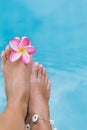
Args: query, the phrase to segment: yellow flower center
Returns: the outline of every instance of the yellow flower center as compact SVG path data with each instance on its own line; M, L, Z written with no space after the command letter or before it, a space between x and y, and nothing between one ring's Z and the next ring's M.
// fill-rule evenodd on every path
M21 47L19 47L18 50L19 53L24 54L26 52L25 48Z

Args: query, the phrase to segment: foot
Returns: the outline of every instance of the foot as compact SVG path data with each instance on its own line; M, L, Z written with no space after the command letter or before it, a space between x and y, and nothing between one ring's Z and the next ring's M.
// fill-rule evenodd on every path
M4 78L5 86L6 93L8 102L7 105L12 106L16 106L20 107L20 111L22 108L23 114L24 118L25 117L27 112L27 106L29 98L29 89L30 85L29 84L31 72L32 60L32 58L30 64L26 65L19 61L19 60L15 62L12 63L11 61L10 63L9 56L11 52L11 50L9 46L7 46L5 50L6 51L3 51L1 56L2 58L2 70Z
M50 83L47 75L46 72L45 68L41 65L37 64L39 63L34 63L33 67L32 68L31 81L30 79L31 83L30 94L29 111L28 109L29 117L27 119L26 123L27 123L31 122L32 118L32 117L34 114L38 114L40 118L41 117L43 119L49 120L50 119L49 110L49 105L48 105L50 94ZM39 120L38 122L37 129L44 130L44 129L47 130L45 129L49 130L49 124L48 122L46 126L46 120L44 123L44 120ZM34 130L34 129L36 130L36 127L31 128ZM42 124L45 123L45 125ZM48 128L47 126L48 124Z

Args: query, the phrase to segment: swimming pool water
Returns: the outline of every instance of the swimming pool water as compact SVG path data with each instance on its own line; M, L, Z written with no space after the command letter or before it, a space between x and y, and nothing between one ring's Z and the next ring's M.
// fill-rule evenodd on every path
M0 3L0 53L8 43L10 39L16 36L28 36L33 44L37 48L37 52L34 56L34 60L39 62L43 64L46 68L51 81L51 97L50 104L51 116L55 121L55 126L60 130L87 130L87 73L87 1L85 0L58 0L28 0L17 0L8 2L7 0L1 0ZM0 69L0 112L3 110L6 104L6 100L4 92L4 84L2 74Z

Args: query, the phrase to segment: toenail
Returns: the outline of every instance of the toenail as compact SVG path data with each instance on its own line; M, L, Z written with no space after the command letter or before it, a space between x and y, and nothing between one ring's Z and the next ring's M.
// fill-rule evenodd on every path
M46 70L43 66L44 71L46 71Z
M36 61L34 65L38 65L38 61L37 63Z
M4 56L5 52L6 51L2 51L1 55L0 53L0 58L2 58Z
M6 47L6 50L10 49L9 48L8 44Z
M48 81L48 84L51 85L51 83L52 82Z
M3 55L4 51L2 51L1 56Z
M42 63L41 65L40 63L40 67L43 67Z
M38 62L35 62L33 66L35 69L38 65Z
M46 69L44 68L43 67L44 73L46 73Z

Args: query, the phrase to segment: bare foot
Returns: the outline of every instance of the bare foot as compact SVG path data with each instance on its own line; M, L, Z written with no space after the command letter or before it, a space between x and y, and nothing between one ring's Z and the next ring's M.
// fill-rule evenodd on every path
M9 46L7 46L5 51L2 52L2 70L4 77L5 84L5 88L7 96L8 103L10 106L15 105L13 106L19 105L21 111L22 108L24 117L26 116L27 110L27 106L29 98L29 89L30 85L29 81L31 72L32 60L32 58L30 64L26 65L19 61L19 60L13 63L11 61L10 63L9 56L11 52L11 50Z
M32 117L34 114L38 114L40 118L41 117L43 119L49 120L50 119L49 108L48 101L49 103L50 91L50 83L47 75L46 72L45 68L42 67L44 66L37 64L39 63L34 63L33 67L32 68L31 81L30 79L31 83L30 94L29 111L28 110L29 114L29 117L26 122L27 123L31 122L32 118ZM32 128L34 130L34 129L37 130L50 130L51 128L49 127L49 123L43 120L39 120L37 124L37 126Z

